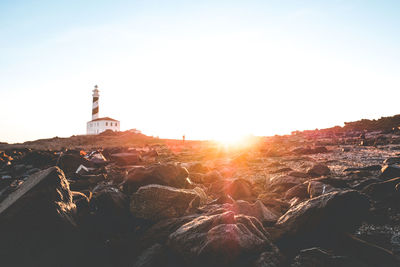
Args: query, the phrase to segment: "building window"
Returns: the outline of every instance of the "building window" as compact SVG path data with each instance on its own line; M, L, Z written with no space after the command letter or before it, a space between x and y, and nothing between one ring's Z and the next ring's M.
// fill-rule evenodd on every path
M113 123L111 121L110 125L113 126Z
M108 122L106 122L105 125L108 126Z

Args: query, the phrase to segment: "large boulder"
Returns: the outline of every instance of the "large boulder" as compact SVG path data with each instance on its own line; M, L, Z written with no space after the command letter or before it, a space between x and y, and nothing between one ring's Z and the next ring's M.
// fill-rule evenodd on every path
M158 221L162 219L178 217L183 216L183 215L192 211L205 201L202 195L197 192L201 190L200 188L195 190L183 189L179 189L167 186L157 185L148 185L142 187L135 193L131 197L130 210L133 215L138 218L154 221Z
M152 184L156 184L174 187L179 188L184 188L187 183L187 179L189 175L188 171L184 168L176 164L156 164L146 167L140 167L134 168L128 172L124 185L124 191L128 194L135 192L142 186Z
M260 222L255 218L242 215L234 215L234 213L229 211L224 213L208 216L201 216L183 225L169 236L168 245L174 253L181 256L186 264L194 266L245 266L250 261L254 261L254 255L266 250L278 253L278 249L269 241L268 236Z
M93 256L89 252L83 253L84 247L89 246L85 240L79 233L76 226L75 215L76 208L68 182L63 173L58 167L52 167L43 171L38 172L32 175L4 200L0 204L0 249L1 265L6 266L84 266L89 264L88 258ZM92 260L92 263L97 265L102 261L100 256Z
M357 191L351 190L328 193L300 203L292 207L282 216L279 219L275 226L282 230L282 234L279 238L283 243L295 245L296 241L303 241L304 245L309 241L311 243L316 240L322 240L327 236L334 236L338 233L354 231L357 227L367 215L370 205L368 198Z

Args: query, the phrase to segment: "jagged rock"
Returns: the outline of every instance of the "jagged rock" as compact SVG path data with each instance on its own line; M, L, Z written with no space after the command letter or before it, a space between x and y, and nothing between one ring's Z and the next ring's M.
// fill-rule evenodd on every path
M280 199L279 195L274 193L265 193L259 195L258 198L266 207L270 209L275 213L281 215L286 212L289 208L290 207L289 203L286 202L281 200Z
M281 176L279 177L275 177L268 182L266 184L266 189L272 192L279 193L285 192L291 188L302 183L305 179L297 177L291 176Z
M201 201L201 197L195 190L183 189L179 189L167 186L155 185L148 185L140 188L137 192L132 195L130 207L131 213L137 218L145 219L153 221L157 221L162 219L171 218L182 216L200 205Z
M370 205L367 197L359 192L352 190L346 190L348 191L331 192L303 202L290 208L284 215L280 217L276 226L283 230L280 239L287 245L292 242L295 247L297 241L301 240L301 246L306 245L306 241L311 242L315 240L322 240L328 236L340 232L353 231L362 221L368 213Z
M329 167L324 164L323 164L320 163L315 165L307 171L308 174L313 177L316 177L328 175L330 174L330 170Z
M188 171L184 168L176 164L156 164L146 167L141 167L135 168L129 171L125 181L124 187L124 191L128 194L130 194L137 191L139 187L146 185L152 184L156 184L174 187L179 188L184 188L187 183L187 179L189 175Z
M380 178L385 179L390 179L398 177L400 177L400 166L396 165L386 165L382 167L381 172Z
M285 194L284 198L287 199L291 199L295 197L297 197L301 199L304 199L309 198L308 187L306 184L302 183L301 183L290 188Z
M70 180L70 186L71 190L75 190L76 191L90 188L91 187L92 188L97 184L102 181L105 181L106 179L105 175L103 174L100 174L96 175L77 175L77 179L75 180Z
M197 266L201 266L205 265L212 266L243 266L255 253L260 252L266 248L270 251L279 251L269 240L268 235L260 222L255 218L242 215L236 215L232 212L224 212L226 213L208 216L201 216L183 225L177 230L169 236L168 245L174 253L181 255L185 263Z
M142 163L142 159L140 155L140 153L126 152L122 152L124 153L119 153L111 154L111 158L116 164L121 166L130 165L135 165L140 164Z
M241 214L254 217L258 219L261 223L266 224L273 224L277 221L278 217L277 214L274 213L263 205L263 203L259 200L252 204L246 201L241 200L237 200L239 201L234 202L231 210L237 214Z
M93 256L87 251L85 256L83 252L85 246L90 246L79 233L76 227L75 214L76 209L68 183L62 171L57 167L52 167L43 171L38 172L32 175L4 200L0 204L0 249L1 265L7 266L84 266L90 263L84 258ZM97 260L102 258L100 256L91 263L100 264ZM66 258L66 251L69 252Z

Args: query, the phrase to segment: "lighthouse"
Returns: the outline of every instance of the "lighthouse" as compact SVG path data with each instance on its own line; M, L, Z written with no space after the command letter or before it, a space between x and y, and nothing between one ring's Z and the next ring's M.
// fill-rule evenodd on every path
M98 87L99 86L95 85L93 91L91 92L93 92L92 113L92 120L98 119L99 113L99 92Z
M105 117L99 118L99 92L98 87L99 86L95 85L92 94L93 99L92 100L92 120L88 122L87 123L87 135L93 135L101 133L107 130L118 131L120 131L120 121L113 119L109 117Z

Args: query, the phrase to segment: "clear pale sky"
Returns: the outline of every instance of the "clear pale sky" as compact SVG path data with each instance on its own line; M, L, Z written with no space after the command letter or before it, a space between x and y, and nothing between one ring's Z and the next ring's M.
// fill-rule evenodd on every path
M91 91L96 83L100 91L100 116L107 116L120 120L122 130L136 128L149 135L180 138L184 133L188 139L222 138L228 136L245 134L268 135L289 133L294 130L324 128L363 118L376 118L400 113L400 1L299 1L234 0L186 1L149 0L135 1L13 1L1 0L0 8L0 141L13 142L86 133L86 121L91 119Z

